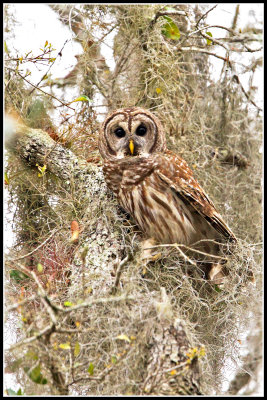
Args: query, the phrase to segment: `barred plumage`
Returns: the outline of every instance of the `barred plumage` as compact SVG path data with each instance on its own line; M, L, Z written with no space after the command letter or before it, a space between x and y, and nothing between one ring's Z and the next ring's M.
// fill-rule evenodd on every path
M235 236L216 210L214 205L194 178L191 170L183 159L166 148L165 134L159 120L150 112L141 108L134 107L125 109L116 110L105 119L100 136L99 148L104 161L104 174L108 186L116 195L120 204L135 220L147 237L151 237L160 243L178 243L190 245L200 240L207 239L237 241ZM208 253L218 253L218 245L211 245L208 241L201 246Z

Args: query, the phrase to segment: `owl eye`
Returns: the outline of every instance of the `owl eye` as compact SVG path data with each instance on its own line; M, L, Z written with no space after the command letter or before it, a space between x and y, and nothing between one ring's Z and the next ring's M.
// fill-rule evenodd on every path
M114 132L117 137L120 138L124 137L126 135L125 131L121 128L120 127L116 129L115 130Z
M144 136L146 134L147 130L147 129L144 125L140 125L136 130L136 134L139 136Z

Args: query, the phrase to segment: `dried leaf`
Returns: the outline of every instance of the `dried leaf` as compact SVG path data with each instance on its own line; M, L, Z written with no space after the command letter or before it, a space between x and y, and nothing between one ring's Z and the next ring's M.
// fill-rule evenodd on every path
M120 335L119 336L118 334L117 339L124 340L130 343L131 341L127 335L123 334Z
M79 230L79 225L77 221L73 220L71 223L71 229L72 235L70 241L72 243L74 243L78 241L79 237L80 229Z

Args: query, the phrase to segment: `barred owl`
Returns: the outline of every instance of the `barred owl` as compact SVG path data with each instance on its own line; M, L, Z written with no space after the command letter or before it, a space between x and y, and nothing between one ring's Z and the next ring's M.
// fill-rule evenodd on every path
M236 242L236 237L216 210L213 203L193 176L192 172L185 161L166 147L165 133L159 119L147 110L137 107L119 109L108 115L102 126L99 142L99 149L104 161L103 171L107 185L115 194L119 203L132 217L147 237L152 238L161 244L176 243L191 246L198 242L198 248L206 253L215 255L219 253L219 245L213 242Z

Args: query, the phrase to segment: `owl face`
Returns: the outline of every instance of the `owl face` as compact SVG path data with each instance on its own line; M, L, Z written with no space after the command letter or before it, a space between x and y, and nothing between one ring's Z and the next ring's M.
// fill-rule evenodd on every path
M140 156L145 157L157 151L164 151L165 147L165 136L160 121L150 112L141 108L134 107L116 110L107 117L102 127L100 142L100 151L103 158L115 158L119 159L127 157L133 157Z

